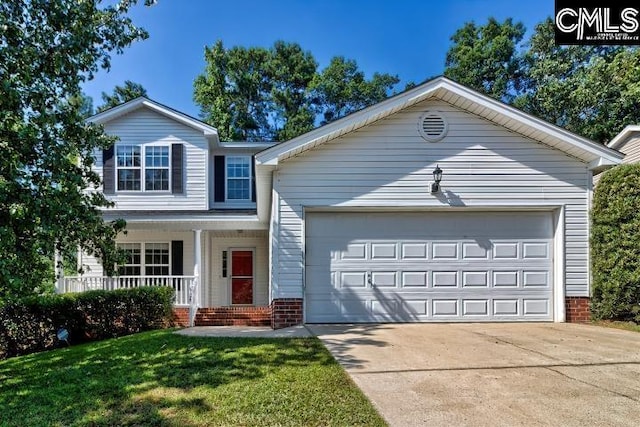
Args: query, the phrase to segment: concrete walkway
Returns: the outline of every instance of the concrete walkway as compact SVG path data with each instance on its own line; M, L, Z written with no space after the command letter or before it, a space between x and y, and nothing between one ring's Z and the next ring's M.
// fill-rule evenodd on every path
M640 334L636 333L587 325L543 323L537 324L492 323L485 324L311 325L307 327L319 337L377 408L391 426L640 426Z
M269 327L254 327L226 326L204 326L187 328L176 331L177 334L186 336L197 337L242 337L246 338L250 337L255 338L294 338L309 337L313 336L307 328L302 325L292 327L274 330Z

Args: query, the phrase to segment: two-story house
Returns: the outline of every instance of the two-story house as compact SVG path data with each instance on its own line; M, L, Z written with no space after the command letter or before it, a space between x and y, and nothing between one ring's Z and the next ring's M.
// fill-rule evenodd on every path
M236 307L232 310L218 310L216 314L200 312L201 323L233 324L234 320L251 324L270 324L269 297L268 236L271 187L268 179L257 180L253 157L255 153L273 145L269 143L220 142L216 129L200 121L146 98L139 98L93 116L90 120L103 125L106 133L120 138L112 148L95 153L95 170L103 180L102 192L116 205L104 212L105 221L123 217L127 222L127 233L119 236L118 245L128 252L128 262L119 267L119 277L105 278L99 259L80 253L79 262L87 272L81 277L65 278L67 291L100 288L108 289L146 285L168 285L176 288L176 306L184 321L187 312L179 308L189 306L189 293L194 291L194 302L201 307Z
M589 285L589 211L593 174L621 162L621 154L441 77L281 144L220 141L215 128L143 97L91 117L120 139L113 148L96 154L96 171L103 177L105 193L116 205L104 213L105 219L125 218L128 232L117 239L130 256L117 278L104 278L99 261L82 254L80 262L90 268L84 276L64 279L64 290L137 286L144 284L172 286L176 292L176 310L185 316L189 305L199 324L271 323L274 328L303 322L576 321L588 319Z

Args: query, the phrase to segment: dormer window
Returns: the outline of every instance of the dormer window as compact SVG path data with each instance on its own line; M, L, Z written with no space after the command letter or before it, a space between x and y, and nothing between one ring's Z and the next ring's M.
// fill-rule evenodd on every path
M226 159L226 199L229 201L251 201L251 156L228 156Z

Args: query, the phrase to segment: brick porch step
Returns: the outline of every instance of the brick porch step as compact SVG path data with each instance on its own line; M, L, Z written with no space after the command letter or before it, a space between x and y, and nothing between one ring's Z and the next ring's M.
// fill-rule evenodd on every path
M267 306L258 306L256 307L224 307L200 308L196 314L195 323L196 326L271 326L271 307Z

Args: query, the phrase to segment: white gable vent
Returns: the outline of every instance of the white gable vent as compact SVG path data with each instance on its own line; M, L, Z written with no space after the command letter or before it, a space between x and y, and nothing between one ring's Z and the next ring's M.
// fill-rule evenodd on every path
M448 128L447 120L438 112L428 111L421 116L418 125L418 129L421 136L428 142L438 142L447 134Z

